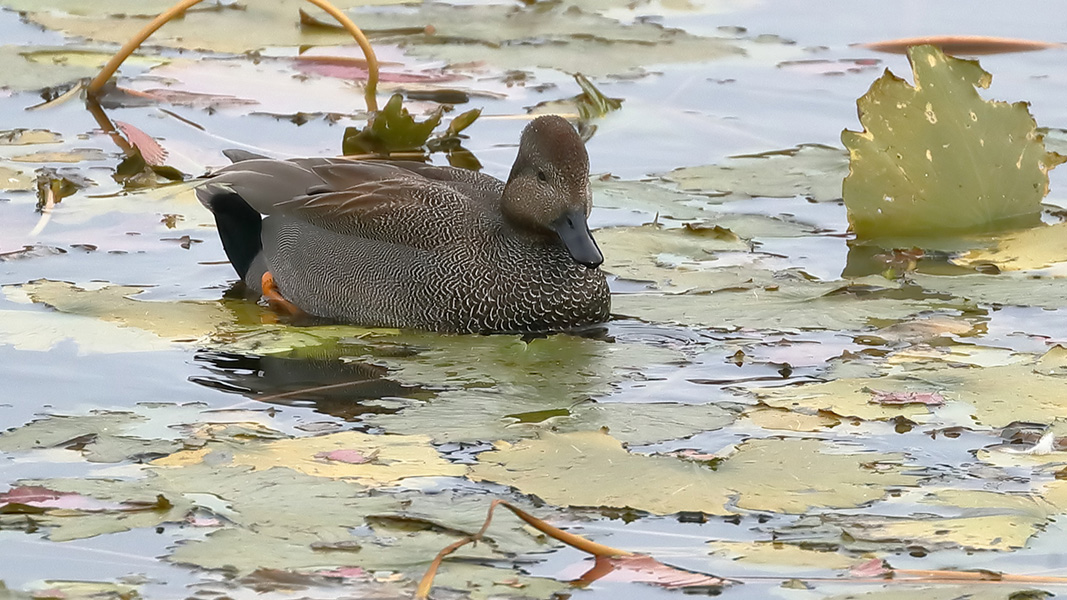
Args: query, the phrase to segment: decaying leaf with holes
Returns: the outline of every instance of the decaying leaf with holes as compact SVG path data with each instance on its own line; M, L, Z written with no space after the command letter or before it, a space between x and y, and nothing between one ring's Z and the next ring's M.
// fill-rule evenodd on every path
M992 77L975 62L949 57L933 46L910 47L908 54L914 73L914 87L887 71L857 103L864 132L843 131L841 139L850 152L850 171L843 184L843 195L851 228L860 239L957 235L1039 225L1040 203L1049 190L1048 170L1067 159L1047 150L1025 102L1009 103L983 100L975 88L988 88Z

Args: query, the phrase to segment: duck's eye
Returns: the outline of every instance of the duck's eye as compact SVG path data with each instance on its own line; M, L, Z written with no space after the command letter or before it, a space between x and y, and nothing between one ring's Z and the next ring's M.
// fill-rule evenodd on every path
M547 177L543 170L539 170L537 173L537 177L540 182L545 183L547 182Z

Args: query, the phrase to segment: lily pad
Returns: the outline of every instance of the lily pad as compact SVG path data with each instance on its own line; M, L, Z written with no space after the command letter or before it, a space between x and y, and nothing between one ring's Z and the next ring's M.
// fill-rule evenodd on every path
M942 489L927 493L920 502L937 513L952 512L960 513L952 516L933 514L913 515L908 519L872 517L848 518L845 528L849 535L860 541L900 541L925 547L960 547L969 549L1006 551L1023 547L1031 537L1040 532L1050 517L1056 514L1056 508L1042 499L1023 494L1009 494L976 490Z
M173 530L182 540L165 559L177 563L212 569L227 569L243 576L259 569L310 570L357 567L370 571L387 570L417 578L440 548L480 529L488 505L483 496L461 496L448 492L436 494L367 494L367 489L351 481L308 475L280 467L261 470L245 467L192 464L179 467L147 468L145 477L132 479L56 479L34 482L46 489L83 494L101 501L153 504L165 499L156 509L137 511L47 511L33 517L54 541L80 539L101 534L189 521L189 525ZM520 521L496 518L486 533L485 543L460 550L459 559L505 559L516 554L543 551L551 546L526 533ZM481 584L514 578L515 571L501 569L479 575Z
M840 379L828 382L759 390L754 393L763 402L771 406L795 410L828 411L841 416L850 416L874 420L905 416L913 420L927 420L931 410L940 413L942 409L917 405L886 406L872 401L879 392L906 392L937 393L947 401L963 402L971 407L961 414L965 420L957 424L967 426L1004 427L1015 421L1047 423L1063 418L1065 411L1059 399L1067 392L1067 378L1061 373L1067 362L1062 352L1055 348L1041 357L1032 357L1029 361L1000 366L962 367L946 364L920 364L905 372L881 377Z
M899 457L891 455L835 453L817 440L748 440L713 470L698 464L667 457L634 455L625 451L618 440L597 431L565 434L544 434L541 439L510 444L500 443L494 451L482 453L470 477L512 486L558 506L628 507L657 514L697 511L713 514L729 514L731 501L744 510L801 513L815 507L856 507L884 496L886 486L914 485L915 478L901 474L893 467L874 471L868 465L879 462L899 462Z
M20 128L6 131L0 131L0 146L10 146L29 145L57 143L62 141L62 135L48 130Z
M103 412L98 414L82 416L52 416L0 434L0 451L13 452L56 447L82 450L86 459L91 462L116 463L139 455L168 454L181 449L181 443L175 440L138 438L120 433L132 425L145 422L148 418L132 413Z
M839 149L818 145L804 145L794 148L757 154L732 156L722 164L677 169L663 176L666 180L674 182L684 191L694 191L719 196L730 196L724 199L755 197L789 197L800 196L816 201L828 201L841 199L841 181L848 172L846 154Z
M627 444L647 444L688 437L698 433L720 429L732 423L737 416L732 412L714 405L684 405L672 403L579 403L563 398L555 399L548 395L536 398L476 389L443 393L429 402L409 407L395 414L368 415L364 421L391 433L429 435L436 442L512 441L533 436L543 431L587 431L605 428L615 438Z
M62 62L50 62L32 61L26 55L28 51L23 47L2 45L0 49L0 62L6 66L0 74L0 89L9 89L19 91L35 90L57 86L95 75L99 68L80 64L66 64Z
M90 318L25 310L0 310L0 345L10 345L19 350L46 351L67 343L73 344L78 354L102 353L109 354L163 350L172 347L167 341L147 331L127 328Z
M975 88L987 88L992 78L976 62L949 57L933 46L916 46L907 50L916 81L913 87L887 71L858 102L863 132L844 131L841 139L850 152L850 171L843 188L850 224L860 239L937 235L946 236L1039 224L1041 201L1048 192L1048 170L1065 160L1057 154L1047 152L1025 103L986 102Z
M86 161L99 161L106 160L108 157L103 151L97 148L78 148L67 151L41 151L28 154L14 156L9 159L14 162L31 163L76 163Z
M734 274L724 274L725 278L706 273L694 275L694 271L707 270L708 265L714 266L717 252L747 252L750 248L746 242L728 230L719 229L720 235L710 232L706 235L692 229L683 228L670 230L650 225L637 228L614 228L597 231L597 239L605 250L606 261L603 266L606 271L620 277L636 280L651 280L666 289L684 289L696 279L720 280L719 286L729 285Z
M707 209L717 199L704 197L698 194L683 193L654 182L618 180L606 180L595 178L590 181L595 207L616 208L647 212L654 216L659 216L682 220L699 220L707 218L712 215Z
M794 569L845 570L860 563L862 559L851 558L840 553L822 550L802 548L794 545L771 542L741 542L721 540L716 540L710 543L712 556L721 556L748 566L765 565L785 566Z
M353 479L367 485L381 485L395 482L406 477L449 476L464 476L466 467L444 461L430 444L428 436L371 435L355 432L343 432L321 436L279 440L256 445L244 444L208 444L203 448L179 452L152 462L154 466L177 467L193 464L248 466L261 470L282 466L303 473L319 477ZM354 450L368 459L361 462L331 459L331 453L339 450Z
M928 292L947 294L976 303L985 304L1039 307L1049 309L1064 308L1064 298L1067 298L1067 277L1042 276L1020 271L1009 271L1001 274L982 274L951 276L944 276L915 273L908 276Z
M138 301L129 297L143 292L142 288L127 286L109 286L89 291L64 282L39 280L18 287L34 302L45 304L65 313L92 317L152 332L164 338L191 341L211 333L222 323L232 320L232 315L217 303L179 302L175 303Z
M824 431L841 424L841 420L831 415L821 414L813 414L768 408L764 407L746 411L743 417L756 426L764 429L800 432L813 432Z
M648 293L619 294L613 298L613 313L653 322L677 323L695 327L736 329L741 328L782 331L809 329L843 330L862 329L878 319L898 320L921 311L939 308L945 304L937 302L895 298L890 289L876 290L853 288L842 282L812 281L798 272L789 270L776 273L744 268L709 271L712 275L738 277L732 286L722 278L713 293L658 294ZM739 276L744 274L750 275L749 280Z
M954 264L970 267L993 264L1001 271L1020 271L1044 269L1060 263L1067 262L1067 222L1049 226L1040 226L1017 232L1006 234L998 238L994 247L969 251L953 259Z
M35 189L35 178L24 171L0 165L0 191L27 191Z
M376 342L371 335L363 340L349 340L344 354L353 359L369 361L390 368L390 378L406 384L488 391L510 401L552 402L569 404L611 391L613 383L640 375L648 364L679 360L683 356L676 350L619 342L611 342L563 334L528 340L506 335L482 336L446 336L412 331ZM517 408L502 413L494 411L497 416L523 411Z

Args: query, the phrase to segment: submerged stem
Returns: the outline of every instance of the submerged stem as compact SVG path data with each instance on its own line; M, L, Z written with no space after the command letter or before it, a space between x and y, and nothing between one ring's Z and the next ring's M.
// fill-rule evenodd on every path
M96 97L121 65L144 41L165 24L183 14L188 9L203 0L181 0L156 17L122 46L101 70L89 85L87 92L90 98ZM364 54L368 69L368 78L365 90L365 99L368 112L377 112L376 92L379 68L377 59L370 42L354 22L327 0L305 0L324 10L340 23L354 38Z

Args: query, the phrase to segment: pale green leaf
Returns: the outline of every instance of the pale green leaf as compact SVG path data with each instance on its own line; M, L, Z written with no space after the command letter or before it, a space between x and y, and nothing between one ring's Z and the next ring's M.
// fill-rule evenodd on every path
M975 88L987 88L992 77L975 62L949 57L933 46L914 46L907 50L916 81L913 87L887 71L858 102L863 132L844 131L841 139L850 152L850 171L842 188L851 226L859 238L876 238L960 234L1039 224L1041 201L1048 192L1048 170L1063 160L1047 152L1025 103L1010 104L983 100Z

